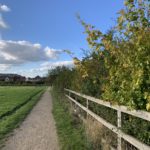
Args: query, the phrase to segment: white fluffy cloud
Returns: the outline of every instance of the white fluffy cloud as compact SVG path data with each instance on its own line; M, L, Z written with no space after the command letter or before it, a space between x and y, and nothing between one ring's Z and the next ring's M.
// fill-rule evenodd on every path
M56 59L62 52L62 50L58 50L52 49L48 47L44 48L38 43L33 44L33 43L26 41L10 41L0 40L0 64L18 65L21 64L29 62L31 62L46 61Z
M9 12L10 10L10 8L6 5L4 5L0 4L0 12Z
M1 13L4 12L9 12L10 10L11 9L7 6L5 5L1 5L0 3L0 29L3 29L8 27L6 23L3 18Z

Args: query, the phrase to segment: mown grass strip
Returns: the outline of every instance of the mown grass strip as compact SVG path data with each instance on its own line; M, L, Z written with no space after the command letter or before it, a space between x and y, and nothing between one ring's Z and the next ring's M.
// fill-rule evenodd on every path
M84 127L80 121L79 120L79 119L73 117L69 111L68 108L69 108L69 104L64 100L66 100L64 96L62 100L62 96L60 96L60 94L53 90L52 92L53 104L53 112L54 118L56 122L57 132L58 133L61 150L86 150L90 149L84 133Z
M22 103L18 105L12 109L8 111L0 116L0 122L4 117L12 115L15 111L19 109L23 106L27 104L32 98L43 90L44 89L40 90L36 92L32 95L25 101Z
M43 89L43 87L39 87L38 85L38 87L32 86L28 87L22 86L17 86L5 87L1 87L0 85L0 116L6 113L14 108L27 100L32 95L36 92L40 90L41 89Z
M9 133L15 128L19 126L19 125L26 117L32 109L35 104L37 103L44 91L43 89L42 91L33 97L32 98L27 104L23 106L19 109L16 110L12 115L4 117L0 122L0 148L2 145L3 141L8 134Z

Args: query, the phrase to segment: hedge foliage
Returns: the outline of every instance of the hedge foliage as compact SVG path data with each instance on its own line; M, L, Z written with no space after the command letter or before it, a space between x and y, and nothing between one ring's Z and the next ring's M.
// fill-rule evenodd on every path
M79 20L84 27L90 49L88 52L86 52L82 60L80 60L73 56L74 64L74 68L58 67L54 69L49 72L49 80L53 85L62 90L65 88L69 88L82 93L103 99L104 100L109 101L113 104L125 105L131 109L138 109L148 111L150 111L150 10L150 0L124 0L125 8L119 11L117 20L117 24L106 33L103 33L99 30L95 29L95 27L91 25L86 23L78 16ZM123 130L127 133L132 135L136 137L140 140L150 145L150 122L144 122L140 120L141 124L137 125L138 119L130 117L125 117L126 126L123 126ZM90 106L94 112L96 112L101 115L105 118L110 118L109 121L115 124L116 120L115 115L110 117L110 112L101 107L93 105ZM140 129L140 133L136 132ZM67 52L71 54L68 50Z
M126 105L130 108L137 109L142 109L150 111L150 11L150 4L149 0L124 0L125 8L119 11L119 15L117 19L117 24L106 33L102 33L101 31L94 28L94 26L87 24L82 20L78 17L80 21L85 28L85 34L87 34L87 41L90 47L90 49L85 55L82 61L75 57L73 58L75 67L71 69L64 67L58 67L54 69L49 72L49 80L53 83L57 84L57 86L62 88L67 87L86 94L98 97L111 102L114 103Z

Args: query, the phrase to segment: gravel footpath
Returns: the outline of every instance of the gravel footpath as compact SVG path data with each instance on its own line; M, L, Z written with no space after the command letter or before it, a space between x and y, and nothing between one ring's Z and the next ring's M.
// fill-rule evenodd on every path
M56 131L55 122L52 113L52 101L51 96L49 90L47 90L44 94L41 99L33 109L31 112L19 128L14 131L13 135L9 137L5 144L5 147L1 150L59 150L58 141Z

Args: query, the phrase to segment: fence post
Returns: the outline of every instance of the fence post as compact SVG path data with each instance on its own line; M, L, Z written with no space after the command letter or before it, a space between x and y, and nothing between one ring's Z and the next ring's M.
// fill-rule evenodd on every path
M90 100L86 99L86 107L88 110L89 106L89 101Z
M77 111L77 107L75 102L74 107L74 111L76 112ZM77 101L77 96L75 94L75 101Z
M117 113L117 126L120 131L121 125L121 111L118 110ZM122 148L121 140L121 136L118 134L118 138L117 145L118 143L117 148L119 150L123 149ZM119 133L120 133L120 132L119 131Z
M73 109L72 102L71 100L70 103L71 109ZM68 91L69 93L68 94L70 98L71 96L71 95L70 91Z
M89 101L90 100L86 99L86 108L89 109ZM88 118L88 111L87 113L87 120Z

